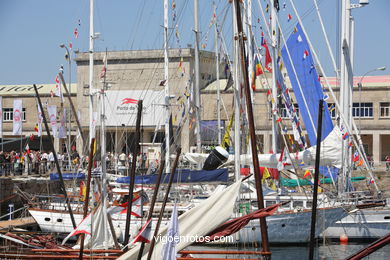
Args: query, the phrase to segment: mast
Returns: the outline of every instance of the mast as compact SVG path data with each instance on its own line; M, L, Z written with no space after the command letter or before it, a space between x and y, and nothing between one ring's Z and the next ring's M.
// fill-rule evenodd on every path
M170 115L169 84L169 69L168 46L168 10L168 0L164 0L164 68L165 90L165 113L166 111L165 118L165 147L166 151L165 155L166 167L166 173L170 173L170 136L169 125Z
M216 66L216 71L217 91L217 124L218 132L217 130L218 136L218 144L221 144L222 140L221 134L221 111L220 113L221 108L220 99L221 99L220 92L220 87L219 68L220 63L219 58L219 50L218 46L219 40L218 42L219 35L217 23L216 9L216 5L214 1L213 3L214 11L214 17L215 21L214 22L215 42L215 46Z
M252 157L254 170L254 174L256 186L257 199L258 209L264 209L264 202L261 181L260 176L260 168L257 148L255 134L255 129L254 122L253 111L250 94L250 89L248 77L247 65L245 61L246 54L245 53L244 37L239 0L234 0L234 2L236 9L237 28L238 32L238 36L240 51L240 55L241 65L243 76L246 100L249 127L251 144L252 150ZM267 226L265 217L260 218L261 237L262 239L263 259L271 259L268 238Z
M275 154L278 152L278 134L279 132L276 115L273 111L278 108L278 90L276 82L276 73L277 67L276 58L278 54L278 32L276 22L277 11L275 7L275 1L277 0L272 0L271 3L272 4L271 11L271 18L272 16L271 25L271 37L272 53L271 51L272 59L272 71L273 69L272 78L272 97L274 101L272 104L272 149Z
M233 14L233 18L234 40L235 38L234 45L234 102L234 142L235 152L234 150L235 158L235 181L239 180L240 176L240 168L241 164L240 163L241 145L240 132L240 90L239 69L239 65L238 61L239 61L238 39L237 26L236 7L234 3L232 8Z
M199 26L198 15L199 17L198 10L198 0L194 0L194 22L195 44L195 67L194 71L195 77L194 86L195 102L196 110L195 108L196 120L196 142L197 152L200 153L201 151L201 144L200 127L201 117L200 115L201 111L200 102L201 104L200 97L200 81L199 74L200 76L199 53ZM200 167L200 165L197 166Z
M320 155L322 132L322 128L323 106L323 102L322 98L319 102L318 118L317 133L317 141L316 152L314 181L313 200L312 208L311 223L310 241L309 254L309 259L314 259L315 235L316 216L317 210L317 204L319 175L320 159Z
M94 49L94 12L93 14L94 6L94 0L90 0L90 25L89 46L89 145L95 136L95 134L93 130L93 78L94 68L93 70L94 62L94 53L93 55Z
M104 76L102 87L100 94L101 113L100 117L101 127L100 145L101 149L101 160L102 182L102 199L103 221L104 237L105 241L103 243L105 249L108 249L106 241L108 241L107 224L108 223L107 216L107 184L106 167L106 163L105 159L106 155L106 147L105 124L105 100L106 78L106 74ZM107 60L107 48L106 51L106 58L104 62L108 61ZM106 67L106 64L103 65Z

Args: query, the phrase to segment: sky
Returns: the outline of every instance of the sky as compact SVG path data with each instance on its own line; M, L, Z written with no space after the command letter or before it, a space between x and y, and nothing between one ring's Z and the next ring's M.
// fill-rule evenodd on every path
M73 50L88 51L89 17L89 0L0 0L0 85L13 84L35 84L53 83L59 68L62 63L67 74L67 62L64 58L65 50L58 46L63 43L68 46L72 42ZM95 32L100 32L100 38L95 41L95 51L107 51L153 49L160 49L163 45L163 0L95 0ZM369 5L351 11L355 21L355 59L354 71L355 75L361 75L370 70L383 66L389 69L384 72L374 72L369 75L383 75L390 74L390 35L389 31L390 21L390 0L371 0ZM173 24L172 0L170 0L170 47L185 47L189 44L194 45L193 20L193 0L176 0L176 18ZM296 6L315 49L328 76L333 76L333 69L329 55L313 4L313 0L294 0ZM338 0L318 0L320 10L331 44L332 50L335 55L339 53L336 48L338 15L337 4ZM201 43L205 50L214 51L214 39L213 28L209 27L212 16L213 8L211 0L199 0ZM216 0L218 24L223 24L222 34L229 50L232 46L231 7L226 0ZM289 0L282 2L279 17L285 37L292 31L297 20ZM254 7L252 12L255 38L260 42L261 26L265 28L259 9L259 2L265 10L267 0L253 0ZM76 82L76 64L72 60L72 82ZM74 29L78 28L79 36L75 40ZM175 36L176 24L179 32L179 41ZM287 21L288 14L292 15L293 20ZM352 4L359 1L351 0ZM286 2L286 9L282 7Z

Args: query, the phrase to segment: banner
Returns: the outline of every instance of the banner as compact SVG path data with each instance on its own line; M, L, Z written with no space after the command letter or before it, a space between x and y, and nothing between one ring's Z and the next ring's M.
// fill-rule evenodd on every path
M48 105L47 108L47 110L51 127L52 127L52 134L55 139L57 136L57 117L56 119L57 112L56 105Z
M66 117L67 119L66 114L66 108L63 108L63 114L61 118L61 124L59 129L58 138L66 138Z
M96 130L97 120L98 114L97 112L93 112L92 127L92 138L96 138Z
M3 117L2 102L2 96L0 96L0 138L3 138Z
M42 136L42 125L43 119L41 110L39 104L37 104L38 118L38 137Z
M138 100L143 100L142 119L142 125L154 127L165 120L164 110L164 91L158 91L128 90L109 90L111 91L106 91L107 103L111 105L106 109L106 126L135 126L136 122Z
M14 100L13 113L13 135L21 135L22 133L22 100L16 99L18 100Z

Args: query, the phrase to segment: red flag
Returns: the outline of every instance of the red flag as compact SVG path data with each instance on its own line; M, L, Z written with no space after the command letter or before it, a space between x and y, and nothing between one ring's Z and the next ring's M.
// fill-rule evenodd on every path
M32 133L29 138L32 142L34 139L34 135Z
M69 48L72 49L73 45L72 46L72 42L69 43Z
M265 41L264 40L264 44L262 45L265 49L266 53L265 58L265 67L268 71L272 73L272 69L273 68L269 67L269 65L272 61L270 53L267 45Z
M309 56L309 54L308 50L305 50L304 52L303 59L306 59L307 56Z
M282 118L280 117L275 121L279 123L282 122Z
M78 30L79 29L75 28L74 32L74 36L77 40L79 34L78 31Z
M306 177L310 176L310 171L308 170L307 169L303 177L304 178L308 178Z
M292 15L290 14L288 14L288 22L292 19Z
M137 241L138 242L150 243L150 237L152 225L151 220L153 219L149 219L142 228L139 233L135 238L133 242L134 245Z
M269 216L273 215L281 204L279 203L280 204L275 204L263 209L258 210L244 216L228 221L221 225L211 232L208 235L211 241L212 241L221 237L228 236L235 233L241 229L248 224L250 220Z
M28 155L31 153L30 149L28 144L27 143L25 149Z

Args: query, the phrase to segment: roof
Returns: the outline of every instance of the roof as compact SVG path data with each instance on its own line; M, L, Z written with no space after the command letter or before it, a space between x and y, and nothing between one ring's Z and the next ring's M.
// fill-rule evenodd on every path
M21 96L19 95L35 96L35 93L33 85L0 85L0 96ZM38 89L39 94L50 94L51 90L55 93L56 88L56 84L36 84ZM72 95L77 93L77 85L76 83L72 83L71 87L71 91ZM69 90L69 85L68 88Z

